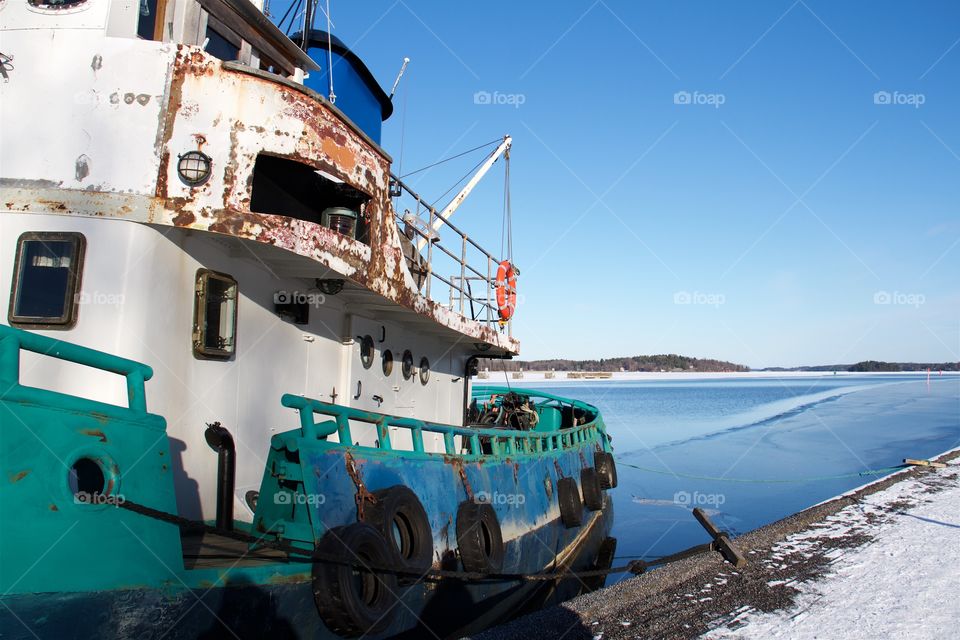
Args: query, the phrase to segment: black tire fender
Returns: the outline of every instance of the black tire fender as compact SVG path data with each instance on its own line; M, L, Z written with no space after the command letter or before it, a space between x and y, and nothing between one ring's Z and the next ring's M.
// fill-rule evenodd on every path
M565 477L558 480L557 485L557 493L560 510L561 520L566 528L573 528L581 525L583 516L583 506L579 490L575 479L571 477Z
M408 486L396 485L373 493L377 501L365 507L365 521L375 527L389 544L405 569L422 574L427 572L432 566L434 549L432 531L427 514L418 497Z
M597 511L603 509L603 495L601 486L600 477L596 470L591 467L586 467L581 470L581 488L584 506L591 511Z
M498 573L502 568L505 550L500 526L495 511L489 503L480 503L469 500L459 504L456 521L456 531L458 548L463 566L466 571L485 573Z
M597 451L594 455L594 466L599 474L601 487L603 489L609 489L616 488L618 483L616 466L612 453L601 451Z
M312 586L314 599L319 615L329 630L345 638L380 634L389 628L396 615L397 575L390 573L356 572L352 565L323 562L322 557L329 555L377 566L395 567L400 564L391 547L377 529L366 523L357 523L328 530L315 549L320 557L312 564Z

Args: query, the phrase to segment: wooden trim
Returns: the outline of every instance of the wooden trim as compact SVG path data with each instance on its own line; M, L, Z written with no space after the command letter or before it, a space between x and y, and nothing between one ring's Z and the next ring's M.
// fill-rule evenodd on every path
M156 13L153 36L153 40L163 42L164 40L164 28L166 25L166 12L170 0L157 0Z
M293 75L298 67L307 71L318 70L319 66L300 49L281 31L247 0L199 0L202 7L210 14L257 50L269 57L288 75Z
M212 14L208 14L207 19L207 29L211 29L215 31L232 45L238 49L238 60L240 56L240 51L246 41L239 36L229 27Z

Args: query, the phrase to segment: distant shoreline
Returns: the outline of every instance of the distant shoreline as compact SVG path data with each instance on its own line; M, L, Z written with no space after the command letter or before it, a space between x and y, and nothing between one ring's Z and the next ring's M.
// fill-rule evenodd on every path
M533 371L513 372L491 369L487 372L481 371L481 375L488 374L487 378L479 377L474 379L476 384L502 384L508 380L510 384L528 382L560 383L587 382L664 381L712 379L751 378L759 379L870 376L882 377L897 376L910 376L924 379L928 372L855 372L839 371L835 373L828 371L761 371L739 372L605 372L603 377L592 377L601 372ZM944 371L941 377L938 371L931 371L930 379L960 376L958 372ZM568 373L573 373L581 376L586 375L591 377L568 377ZM546 376L550 373L554 374L551 379ZM523 377L514 377L521 373Z

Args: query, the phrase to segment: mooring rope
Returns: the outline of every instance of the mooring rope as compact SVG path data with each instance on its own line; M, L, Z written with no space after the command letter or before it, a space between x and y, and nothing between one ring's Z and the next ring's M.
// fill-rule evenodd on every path
M673 476L679 478L722 482L768 484L795 483L803 483L839 479L844 479L888 474L900 470L911 467L911 465L905 464L845 474L805 477L807 478L761 478L755 479L706 476L693 474L679 473L673 471L639 466L625 461L621 458L617 458L618 464L638 470L656 474Z
M649 568L683 560L699 555L720 550L717 541L695 546L676 553L647 561L633 560L622 566L577 571L563 570L529 574L521 573L489 573L433 569L418 571L346 559L341 555L330 554L302 548L283 542L265 539L266 534L258 536L231 529L225 529L125 500L115 503L117 507L191 531L199 531L221 536L257 546L241 556L251 555L256 557L261 547L288 553L288 561L310 564L325 563L348 566L360 571L372 573L382 573L414 578L418 581L442 579L455 579L465 581L509 580L526 581L552 581L571 578L591 578L620 573L642 574ZM191 557L202 558L207 557L199 553ZM272 558L260 556L266 561Z

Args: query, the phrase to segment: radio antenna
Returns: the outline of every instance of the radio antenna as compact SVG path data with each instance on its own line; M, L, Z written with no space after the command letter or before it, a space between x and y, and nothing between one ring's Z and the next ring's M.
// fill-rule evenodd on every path
M410 57L404 57L402 65L393 85L389 98L391 102L395 94L400 81L404 74L408 64L410 61Z
M329 100L331 104L335 104L336 96L334 90L333 65L332 54L332 36L331 32L332 24L330 8L330 0L326 0L327 33L328 37L328 66L329 88Z

